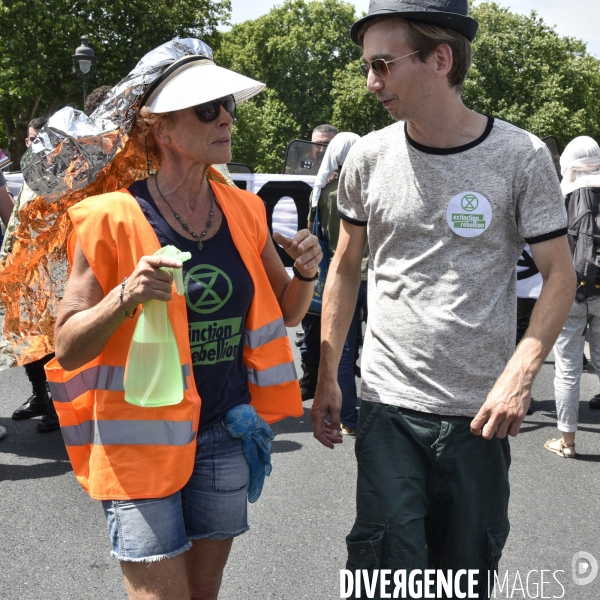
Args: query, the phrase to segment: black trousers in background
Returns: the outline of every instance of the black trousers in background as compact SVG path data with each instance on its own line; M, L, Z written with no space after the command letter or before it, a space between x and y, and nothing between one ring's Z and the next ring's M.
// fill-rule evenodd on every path
M304 332L304 341L300 348L301 362L306 365L315 367L319 367L320 357L321 315L306 314L301 323L302 328Z
M49 362L55 355L54 353L49 354L49 355L25 365L25 371L31 383L34 394L38 395L42 395L46 394L46 376L44 368L45 364Z

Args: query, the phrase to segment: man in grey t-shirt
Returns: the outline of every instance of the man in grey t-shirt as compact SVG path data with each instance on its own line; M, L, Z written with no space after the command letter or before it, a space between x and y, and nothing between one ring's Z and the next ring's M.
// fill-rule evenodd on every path
M554 165L544 144L536 137L505 122L473 112L463 105L460 92L471 63L471 46L478 24L467 15L467 0L372 0L368 15L353 25L351 37L362 46L367 87L398 122L364 138L351 149L340 177L338 208L342 221L338 250L329 270L323 313L320 376L312 412L316 438L329 448L343 441L339 431L340 392L336 380L337 366L360 280L360 260L366 236L371 250L368 289L370 308L362 362L362 402L356 444L358 464L357 519L347 540L349 569L474 569L479 572L478 597L486 597L487 574L496 569L509 529L507 516L510 451L506 435L516 436L528 408L533 380L558 335L574 297L575 281L566 239L566 216ZM545 283L527 332L515 353L516 301L516 263L527 241Z

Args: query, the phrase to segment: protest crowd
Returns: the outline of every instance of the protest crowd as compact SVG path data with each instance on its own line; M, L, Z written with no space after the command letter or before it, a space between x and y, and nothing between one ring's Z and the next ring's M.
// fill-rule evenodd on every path
M558 436L545 442L544 449L562 458L578 458L575 443L586 340L593 369L600 375L600 146L589 136L577 136L561 152L559 173L548 146L535 135L500 119L468 109L461 96L479 23L468 14L467 0L372 0L368 13L353 24L349 36L362 49L364 84L395 123L364 136L323 123L314 128L310 142L271 182L257 186L258 174L236 175L230 144L238 105L263 92L266 84L215 63L210 46L198 39L173 39L150 51L120 83L93 91L83 113L69 108L30 120L22 163L23 187L14 198L0 169L0 215L5 233L0 263L0 280L18 263L43 274L52 270L39 256L58 257L65 264L64 289L53 287L51 337L35 327L11 332L11 299L4 297L4 336L31 383L31 397L13 409L12 420L36 418L40 434L61 430L75 477L88 495L102 503L113 556L119 563L129 599L217 599L234 538L249 531L248 502L256 502L271 471L272 423L303 415L303 402L310 401L315 440L328 449L355 437L357 468L356 520L346 530L347 571L476 570L483 576L468 597L489 598L485 582L497 569L508 534L510 442L532 410L531 385L553 349ZM52 235L27 236L34 208ZM291 344L300 347L302 373L297 378ZM600 410L600 387L588 407ZM469 584L465 577L456 590L465 593ZM0 440L14 433L0 427Z

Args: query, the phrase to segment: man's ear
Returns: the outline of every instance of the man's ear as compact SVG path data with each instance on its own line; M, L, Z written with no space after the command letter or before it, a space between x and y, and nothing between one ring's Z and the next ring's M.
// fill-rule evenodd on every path
M452 50L448 44L439 44L432 55L436 62L436 74L440 76L446 77L451 70L453 65L453 55Z

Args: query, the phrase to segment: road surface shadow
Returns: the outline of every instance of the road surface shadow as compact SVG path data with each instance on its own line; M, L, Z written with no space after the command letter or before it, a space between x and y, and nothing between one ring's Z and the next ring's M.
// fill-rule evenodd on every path
M302 449L303 445L297 442L289 440L275 440L273 443L272 453L284 453L296 451Z
M310 416L310 409L304 407L304 412L303 416L296 418L287 418L271 425L272 428L275 435L291 433L312 433L313 430L312 423Z
M2 453L9 453L20 457L59 461L68 461L68 456L60 430L47 433L41 433L36 430L39 419L16 421L5 417L0 419L0 423L7 431L7 437L0 441L0 462L2 462Z
M10 465L0 464L0 483L6 481L30 480L60 476L72 470L70 462L58 461L48 462L31 465Z

